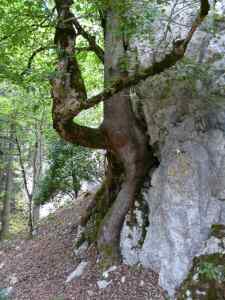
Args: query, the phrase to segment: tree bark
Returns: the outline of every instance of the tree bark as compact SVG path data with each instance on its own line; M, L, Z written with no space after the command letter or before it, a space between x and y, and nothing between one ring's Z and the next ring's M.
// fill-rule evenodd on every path
M36 123L35 134L35 140L36 138L33 159L33 171L32 189L31 196L32 194L32 199L33 201L33 197L37 191L38 187L38 183L39 183L42 172L42 160L43 152L42 133L42 129L43 117L41 121L41 122L37 124ZM39 220L40 216L40 205L38 204L33 203L32 210L33 222L33 226L35 226Z
M32 239L34 228L39 219L40 211L40 205L37 205L33 203L33 197L38 187L38 182L39 182L42 170L42 123L42 119L41 122L36 124L35 127L35 143L34 148L31 149L32 155L32 186L30 190L29 191L28 178L22 155L22 151L18 136L16 136L16 141L19 158L19 161L25 189L26 194L28 201L28 219L29 235Z
M75 15L70 10L73 0L55 0L58 17L58 23L56 27L55 42L59 51L56 75L52 80L53 114L54 127L65 140L87 147L107 149L108 165L106 185L107 185L107 193L105 194L104 217L98 233L98 247L103 257L116 261L120 261L119 241L121 228L127 212L132 208L136 195L147 172L155 163L153 152L148 146L148 139L145 132L145 128L138 121L132 109L129 88L150 76L157 74L174 65L184 56L187 46L196 30L210 10L208 0L201 0L201 5L199 13L191 26L186 38L175 43L173 49L160 62L156 62L151 66L130 76L128 68L121 67L121 61L127 58L127 51L129 47L129 42L122 29L118 12L109 7L104 17L105 43L104 59L105 73L105 87L104 91L88 100L86 94L85 86L76 57L76 52L75 48L77 35L82 34L78 27L74 28ZM104 100L104 120L100 128L96 129L79 126L73 120L82 110L87 109L97 104ZM93 47L95 52L100 57L99 47Z
M5 189L3 199L3 208L1 216L1 222L2 224L0 234L0 240L6 239L9 233L9 228L10 222L9 224L10 216L10 208L11 204L10 202L12 190L12 185L13 171L12 173L13 155L12 153L14 146L13 140L14 136L14 124L11 124L10 129L10 133L9 140L7 157L6 170L5 185Z
M104 132L107 138L107 143L110 147L108 157L109 165L114 166L116 164L122 166L122 170L119 181L116 167L111 168L111 184L108 184L109 196L112 195L112 201L109 202L111 205L101 225L98 237L98 247L104 257L116 261L120 261L119 241L121 228L126 215L133 205L134 200L141 183L151 164L151 153L148 147L148 140L144 130L137 120L132 110L130 95L129 89L125 89L111 97L108 101L104 102L104 120L102 126ZM124 70L120 65L121 61L127 57L127 53L128 45L124 45L124 33L120 31L121 25L117 14L112 10L108 10L106 18L105 49L105 83L113 82L115 78L128 78L128 70Z

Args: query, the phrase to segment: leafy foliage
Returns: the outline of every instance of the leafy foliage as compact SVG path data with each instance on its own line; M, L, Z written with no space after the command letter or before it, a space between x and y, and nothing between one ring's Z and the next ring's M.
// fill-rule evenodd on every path
M45 172L42 176L39 188L35 193L36 198L39 198L40 202L44 202L57 196L68 194L72 197L79 190L82 180L91 180L99 178L99 155L85 149L66 144L59 140L52 127L51 105L49 80L54 74L56 53L53 41L56 18L54 7L54 1L46 0L35 1L23 0L7 1L3 0L0 4L0 177L5 171L5 165L4 161L6 156L5 147L1 137L7 135L12 120L14 124L16 135L20 144L22 157L28 181L29 190L32 191L32 171L37 129L41 132L43 145L42 160ZM78 59L87 88L89 94L97 93L103 86L103 66L92 51L78 51ZM17 187L15 191L17 214L12 216L10 226L11 232L19 232L27 221L27 200L24 193L24 185L16 145L13 154L14 158L13 167L16 176L13 180ZM87 1L77 1L74 8L79 19L85 29L95 35L98 43L103 44L103 39L98 9ZM95 127L99 125L102 118L102 105L91 110L89 114L85 113L79 116L77 122ZM80 49L88 49L87 41L80 37L77 41L76 47ZM0 200L4 194L3 183L0 187ZM23 212L18 207L18 201L23 203Z
M60 140L52 144L48 159L48 164L49 166L39 186L39 190L35 197L35 202L42 204L52 199L58 195L62 196L66 194L72 196L76 196L81 186L82 181L99 180L102 175L102 170L101 166L102 154L97 152L97 153L85 148L79 146L75 146L67 143L62 140Z
M225 277L225 269L223 266L222 268L216 265L212 262L202 262L202 263L199 268L199 273L202 278L205 278L209 280L223 280Z

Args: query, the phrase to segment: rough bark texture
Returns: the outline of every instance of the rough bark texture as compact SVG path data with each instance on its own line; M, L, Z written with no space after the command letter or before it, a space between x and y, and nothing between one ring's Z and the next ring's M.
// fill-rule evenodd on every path
M57 74L52 81L52 96L54 101L53 104L53 123L54 127L61 136L63 138L67 141L91 148L106 148L105 140L103 135L101 129L88 128L77 124L73 122L73 118L82 110L82 105L87 101L86 90L75 54L75 48L77 33L74 27L73 22L74 15L72 13L70 9L73 1L64 1L56 0L56 5L57 11L59 16L55 34L55 43L59 52L59 61L57 67Z
M132 109L130 98L130 93L129 89L126 89L116 94L104 103L104 120L102 128L107 138L107 144L111 146L109 151L123 168L123 178L122 185L120 186L114 201L104 219L99 233L98 244L99 248L108 256L112 255L115 259L120 257L119 242L120 234L123 222L128 210L132 208L133 203L140 184L147 172L151 163L147 137L143 129L136 119ZM105 46L105 80L106 84L113 81L116 78L128 77L128 70L124 70L120 62L127 57L126 48L124 44L124 34L120 30L120 21L115 12L109 10L107 13L106 23ZM116 164L111 159L109 154L109 163ZM112 177L117 177L115 173L112 168Z

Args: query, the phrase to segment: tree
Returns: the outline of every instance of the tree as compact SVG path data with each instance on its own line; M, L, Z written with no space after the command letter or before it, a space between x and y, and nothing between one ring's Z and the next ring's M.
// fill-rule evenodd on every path
M136 30L136 21L144 28L143 18L136 19L132 17L132 5L136 3L151 4L151 9L146 9L146 19L158 18L155 7L166 5L167 1L116 1L103 0L87 1L78 1L73 5L73 0L38 1L34 2L23 0L10 2L2 0L0 6L1 27L0 34L1 52L0 59L0 81L8 80L28 91L32 90L42 96L42 89L46 91L48 87L46 79L50 77L53 102L53 126L63 139L77 145L95 149L105 149L107 153L107 162L106 179L100 193L96 195L96 207L87 215L93 220L97 210L101 217L96 224L98 247L101 253L119 259L119 251L118 242L121 228L125 216L132 207L135 196L138 192L149 169L158 163L154 157L154 149L149 148L145 122L137 118L130 99L130 89L142 80L160 73L176 64L182 58L193 35L208 13L209 9L209 4L207 0L199 0L200 8L184 38L173 41L171 49L145 69L140 69L138 65L131 65L129 54L132 37L131 32ZM79 113L95 106L101 102L104 106L104 120L99 128L87 127L76 121ZM88 98L90 87L101 77L97 71L100 66L100 61L104 66L104 89L100 94ZM95 69L90 71L88 64L83 62L89 55L93 60L92 52L96 54ZM35 116L35 100L32 96L32 101L26 100L27 104L34 103L31 109ZM165 35L170 31L171 25L169 21ZM43 95L44 105L48 106L49 102ZM53 72L53 66L57 59L57 68ZM55 30L54 43L52 38L54 26ZM102 31L99 30L98 24L102 24ZM96 84L95 91L102 85Z
M1 148L3 154L1 157L1 186L3 202L3 220L2 229L9 231L9 211L11 205L11 213L14 209L15 216L10 219L10 226L20 213L17 209L19 202L24 204L24 211L29 217L29 228L30 234L32 237L33 225L37 222L39 214L39 205L33 204L33 196L36 192L37 187L42 173L43 147L43 128L47 122L46 108L42 106L37 106L37 100L33 92L24 91L20 88L8 82L1 85L1 89L5 94L0 96L1 106L1 132L0 136ZM21 189L25 192L18 193ZM22 195L25 194L26 201ZM8 149L9 145L12 149ZM28 104L26 99L29 99ZM10 134L5 134L10 131ZM3 237L8 234L3 234Z
M6 168L5 173L6 171L4 183L5 185L4 189L3 202L3 208L1 214L1 223L0 240L2 240L8 236L9 232L9 228L10 212L12 187L13 181L12 183L13 175L13 156L12 152L14 147L14 133L15 135L14 129L15 131L14 125L12 120L11 120L9 138L6 160Z
M29 188L27 169L26 169L24 164L22 151L20 142L17 135L15 136L17 148L19 159L19 163L22 175L25 190L28 201L28 219L29 233L31 238L33 235L34 226L37 222L39 218L39 204L35 205L33 199L36 192L41 175L42 169L42 143L41 124L36 124L35 129L35 141L33 149L29 149L32 155L31 172L32 183L31 184L31 188Z
M120 63L126 61L129 47L129 39L126 20L123 13L130 7L117 1L106 1L105 5L99 9L104 32L104 52L96 42L95 38L82 27L72 10L73 0L55 0L55 8L57 12L57 21L54 41L58 56L57 70L51 80L53 104L53 121L54 127L63 139L72 143L95 149L106 149L108 164L104 196L104 204L102 220L98 229L97 241L99 250L103 256L117 261L120 259L119 242L120 231L126 214L132 207L136 193L138 192L145 176L151 167L156 163L153 154L153 149L148 148L148 141L144 126L136 118L131 105L129 88L137 84L142 80L160 73L172 66L182 59L189 43L194 33L207 15L210 8L207 0L201 0L199 11L184 39L176 40L170 53L165 55L161 61L153 63L150 67L143 70L138 70L130 76L129 65ZM98 95L88 99L85 85L77 58L76 42L81 35L88 41L90 48L104 65L105 77L104 90ZM74 118L82 111L90 108L103 101L104 103L104 121L98 129L82 126L74 122Z

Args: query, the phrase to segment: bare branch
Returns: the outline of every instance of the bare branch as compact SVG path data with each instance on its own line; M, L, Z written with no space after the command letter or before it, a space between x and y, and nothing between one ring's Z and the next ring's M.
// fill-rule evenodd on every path
M28 187L27 176L25 169L24 163L23 162L22 153L19 141L16 135L15 138L16 143L19 156L19 161L22 175L24 183L25 190L28 198L30 202L30 199L32 199L32 194L30 192Z
M33 52L28 61L26 69L21 73L21 76L25 75L27 73L31 70L32 63L38 53L39 55L39 53L50 49L54 49L56 47L54 46L41 46L43 47L38 48L35 50Z
M102 62L104 62L104 52L102 48L96 43L95 36L94 38L91 34L84 30L84 29L81 25L77 19L77 18L74 17L72 21L76 28L79 34L83 36L88 42L90 46L90 47L95 53Z

